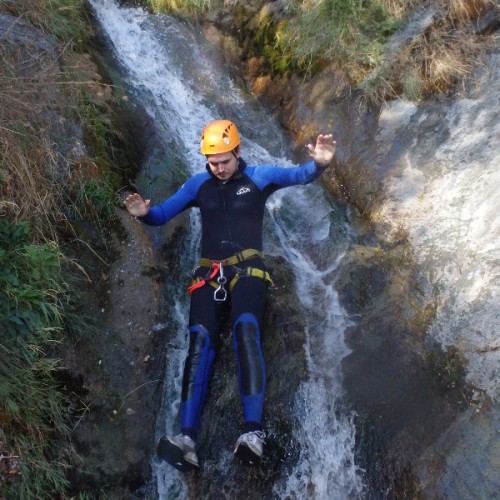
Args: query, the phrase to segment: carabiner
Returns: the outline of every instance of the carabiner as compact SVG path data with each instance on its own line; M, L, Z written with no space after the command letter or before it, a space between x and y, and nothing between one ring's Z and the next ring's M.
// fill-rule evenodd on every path
M219 285L217 289L215 290L214 295L214 301L225 301L227 298L227 290L225 289L225 285L227 281L227 279L224 275L223 266L221 261L219 264L219 277L217 278L217 282Z

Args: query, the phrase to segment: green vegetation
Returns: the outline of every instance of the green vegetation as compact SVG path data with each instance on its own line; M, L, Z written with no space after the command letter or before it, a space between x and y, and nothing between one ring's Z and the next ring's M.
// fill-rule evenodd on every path
M460 395L460 403L467 405L470 400L470 392L465 385L465 368L466 364L455 347L450 347L445 349L436 345L429 355L429 361L434 377L436 384L440 386L443 390L450 391L459 391Z
M77 53L87 44L86 14L83 0L4 0L0 5L0 11L23 18L62 41L63 54L58 56L35 46L9 43L9 36L0 40L0 180L0 452L4 457L0 464L0 498L64 498L69 484L65 472L76 458L69 443L70 425L77 412L58 377L57 346L69 335L84 335L85 330L74 315L75 293L71 284L86 278L85 270L61 251L62 247L69 247L76 241L74 223L84 218L102 230L112 224L122 173L116 171L115 165L121 154L114 145L114 130L109 110L101 96L106 88L77 81L91 79L79 76L87 60Z
M200 19L202 14L219 9L229 10L235 18L231 34L236 37L248 57L256 56L264 58L263 71L274 75L301 74L307 78L313 76L327 66L332 65L344 73L352 89L358 89L369 99L377 101L403 95L416 100L432 94L444 92L467 75L474 61L490 42L488 35L476 35L474 22L491 4L491 0L433 0L429 2L421 0L286 0L276 8L266 1L253 2L212 0L199 1L189 0L144 0L154 12L172 12L176 14ZM416 32L405 42L388 52L387 43L398 30L404 30L414 15L425 9L433 10L438 13L430 24L420 33Z
M213 9L216 5L220 6L221 2L214 2L214 0L147 0L147 3L154 12L166 12L184 14L193 14L198 15Z
M401 20L387 8L383 0L325 0L314 2L300 2L287 0L287 13L290 17L290 21L278 37L278 45L291 54L300 67L309 70L319 61L335 61L354 75L362 67L375 67L380 63L385 41L401 24Z
M64 462L61 458L64 449L59 443L68 433L70 406L54 377L57 361L47 357L47 350L61 339L65 304L68 292L61 273L62 254L54 243L34 244L30 242L31 234L28 222L13 224L3 220L0 224L0 286L2 293L0 300L0 420L0 426L8 437L10 454L16 465L11 471L14 480L8 481L0 491L8 498L45 498L48 492L61 493L67 484L64 472ZM16 482L19 473L21 480Z
M1 6L1 10L12 15L21 16L29 21L30 23L55 36L62 42L69 43L78 48L82 48L84 44L86 36L85 31L86 27L85 20L82 14L85 4L85 0L3 0Z
M112 119L105 108L91 102L87 92L82 92L83 101L79 108L82 114L80 118L85 138L85 143L92 152L92 160L88 174L91 178L81 179L76 196L77 205L80 217L96 221L105 225L110 225L114 218L114 207L118 205L119 201L116 190L120 183L120 176L115 167L114 149L111 140L113 133Z
M82 207L81 216L89 219L99 221L105 224L111 223L114 218L114 208L118 203L118 199L115 188L112 183L104 179L90 179L85 181L80 191L78 199L78 204Z

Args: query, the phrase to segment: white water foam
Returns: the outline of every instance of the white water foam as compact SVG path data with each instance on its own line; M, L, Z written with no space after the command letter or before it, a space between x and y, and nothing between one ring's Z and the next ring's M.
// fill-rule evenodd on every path
M341 248L335 248L334 243L339 227L332 227L329 207L320 188L314 184L292 194L284 190L273 204L270 211L282 253L289 261L294 263L298 296L304 309L307 328L305 349L310 378L302 383L294 404L294 410L301 424L295 431L294 439L301 444L300 460L287 476L276 483L274 491L281 498L300 499L304 498L323 499L353 499L362 497L363 489L359 471L354 462L354 429L352 414L337 410L337 401L342 391L341 382L341 360L349 353L344 340L344 331L350 323L338 300L338 295L332 283L332 277L342 257ZM279 212L283 207L288 212L286 218L281 218ZM339 255L335 262L331 262L331 255ZM293 202L285 199L293 196Z

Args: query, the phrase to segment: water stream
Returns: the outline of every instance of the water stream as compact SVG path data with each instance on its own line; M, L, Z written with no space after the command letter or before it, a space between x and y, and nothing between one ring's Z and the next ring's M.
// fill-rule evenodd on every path
M354 460L354 429L351 413L338 404L341 393L341 359L349 353L344 341L344 331L350 321L340 305L333 285L336 267L349 242L349 231L344 217L318 183L305 187L296 187L276 193L269 202L266 219L265 250L268 254L281 255L293 264L297 290L304 312L307 329L306 349L310 376L297 395L295 405L300 424L294 435L301 446L301 456L293 471L275 482L274 492L277 498L311 498L310 492L314 490L314 498L360 498L364 489L359 472ZM153 16L139 8L119 7L114 0L90 0L93 8L131 92L151 116L156 130L165 142L165 148L175 150L186 170L184 175L190 175L204 168L204 161L199 152L199 134L205 124L212 119L227 117L238 124L242 137L242 155L249 164L273 164L287 166L292 164L286 153L289 149L286 137L274 121L247 91L235 83L219 54L183 23L168 16ZM167 292L170 299L169 330L177 333L169 341L164 403L158 422L157 434L176 433L182 367L186 348L188 303L184 291L174 287ZM188 497L188 486L184 476L151 458L160 499ZM178 251L181 268L192 269L197 258L199 223L197 214L192 210L189 222L189 235L183 240L186 247ZM227 466L221 461L219 468Z

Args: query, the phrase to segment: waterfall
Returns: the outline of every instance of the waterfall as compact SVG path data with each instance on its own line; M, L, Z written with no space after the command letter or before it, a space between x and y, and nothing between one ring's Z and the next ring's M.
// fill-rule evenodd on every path
M311 490L315 498L360 498L364 487L354 460L354 428L351 414L338 404L341 393L341 359L349 353L344 341L344 332L350 321L338 302L337 294L332 284L336 267L349 243L349 229L338 210L317 182L311 185L284 190L273 195L267 206L272 235L264 237L266 254L284 255L295 268L297 293L303 307L307 329L306 349L310 376L296 396L295 409L301 424L295 436L302 449L299 461L292 473L277 480L273 490L278 498L311 498ZM284 133L254 98L232 80L218 54L182 22L168 16L154 16L139 8L119 7L114 0L89 0L130 89L152 118L159 134L169 144L173 143L190 176L205 167L199 152L199 135L205 124L212 119L226 117L237 123L241 133L243 155L249 164L292 165L286 156L287 144ZM188 303L184 293L169 289L171 327L175 323L177 333L169 345L165 400L158 424L158 434L175 433L182 365L184 360ZM189 496L185 476L152 458L160 498L181 498ZM191 233L186 242L192 247L196 247L199 221L196 215L190 215ZM188 270L193 267L197 254L192 250L183 252L184 265Z

